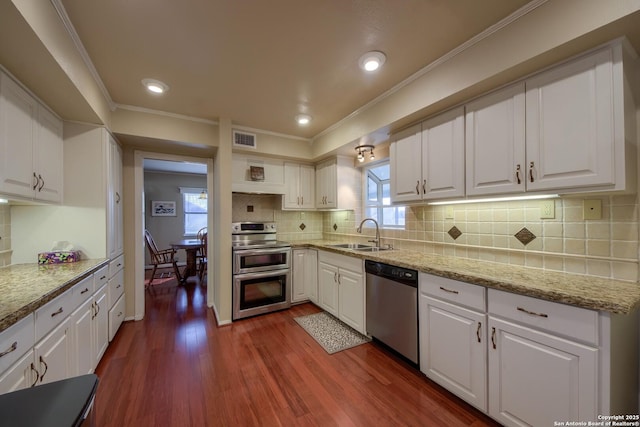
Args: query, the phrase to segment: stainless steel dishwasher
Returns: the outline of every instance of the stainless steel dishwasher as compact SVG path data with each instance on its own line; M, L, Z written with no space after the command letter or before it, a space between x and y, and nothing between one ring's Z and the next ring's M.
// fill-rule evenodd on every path
M365 264L366 280L366 325L367 333L377 340L383 343L417 365L419 363L418 350L418 271L366 260Z

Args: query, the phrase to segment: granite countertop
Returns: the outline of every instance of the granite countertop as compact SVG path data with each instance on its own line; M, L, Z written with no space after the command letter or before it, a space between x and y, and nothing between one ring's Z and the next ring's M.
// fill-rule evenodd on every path
M375 252L360 252L349 249L335 248L330 246L341 242L321 240L292 242L292 247L312 247L365 259L382 262L460 281L556 302L563 303L584 308L621 314L628 314L640 305L640 284L591 276L573 274L467 259L427 254L418 251L397 249Z
M17 264L0 268L0 332L7 328L53 299L96 270L108 263L108 259L90 259L70 263L41 265L37 264Z

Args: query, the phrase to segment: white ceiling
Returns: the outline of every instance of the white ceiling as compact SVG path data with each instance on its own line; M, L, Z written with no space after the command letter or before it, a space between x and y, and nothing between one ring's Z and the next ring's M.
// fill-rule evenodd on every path
M432 62L525 5L528 0L210 0L111 0L107 1L59 0L64 7L113 103L179 114L216 121L221 117L229 118L238 125L305 138L312 138L400 83ZM376 74L367 74L358 68L358 58L368 50L381 50L387 55L387 64ZM159 79L171 87L163 97L149 95L140 84L143 78ZM310 114L314 118L310 126L300 127L294 123L294 116L300 113Z

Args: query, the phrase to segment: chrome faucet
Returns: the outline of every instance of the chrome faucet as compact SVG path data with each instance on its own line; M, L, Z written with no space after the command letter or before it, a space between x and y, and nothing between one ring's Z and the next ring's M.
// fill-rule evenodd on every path
M372 221L375 225L376 229L376 233L375 240L368 240L368 242L376 243L375 244L377 249L381 248L380 247L380 235L378 222L373 218L364 218L359 225L356 230L358 233L362 233L362 228L363 224L367 221Z

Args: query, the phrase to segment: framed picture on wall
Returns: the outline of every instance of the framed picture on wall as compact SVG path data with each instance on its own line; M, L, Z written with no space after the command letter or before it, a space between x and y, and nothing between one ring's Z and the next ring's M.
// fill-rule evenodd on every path
M151 216L176 216L176 201L151 201Z

